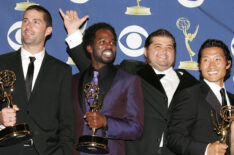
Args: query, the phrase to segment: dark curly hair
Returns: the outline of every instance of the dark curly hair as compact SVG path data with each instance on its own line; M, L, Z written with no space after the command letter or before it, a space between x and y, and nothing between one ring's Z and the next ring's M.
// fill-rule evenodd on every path
M102 29L103 31L103 29L108 30L113 34L115 42L116 42L117 38L117 36L115 30L110 24L104 23L98 23L91 25L85 32L85 33L83 37L83 48L87 51L87 46L90 45L92 46L94 43L94 41L96 37L96 32ZM85 53L89 54L87 52Z

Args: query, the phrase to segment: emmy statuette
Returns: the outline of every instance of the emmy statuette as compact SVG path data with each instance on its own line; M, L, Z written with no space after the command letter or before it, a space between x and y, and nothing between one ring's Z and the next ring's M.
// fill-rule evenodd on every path
M82 136L79 138L79 142L77 146L77 150L80 151L87 153L96 154L104 154L109 153L108 142L108 140L104 137L98 136L95 134L96 130L95 128L92 128L92 135L86 135ZM102 107L102 101L100 104L98 103L99 93L99 86L91 82L86 84L84 90L86 99L88 104L90 108L89 112L95 112L99 111Z
M0 146L8 146L16 144L26 140L28 140L33 137L32 136L28 126L26 123L21 123L23 124L18 124L14 126L13 126L6 127L0 131ZM2 104L6 104L8 108L12 108L13 106L12 98L12 94L14 90L14 84L16 80L16 77L14 72L9 70L5 70L0 72L0 103Z
M198 63L194 61L192 57L195 56L195 52L193 51L192 50L189 43L190 41L191 43L196 36L198 32L199 26L199 24L196 28L195 32L192 34L193 33L188 33L187 30L189 30L190 26L190 21L187 19L182 17L178 19L176 23L177 28L182 31L185 37L185 44L190 57L190 61L184 61L180 62L179 68L181 69L198 70L199 70Z
M221 142L219 143L226 144L228 134L228 130L231 124L231 123L234 119L234 106L223 106L220 111L220 115L222 119L220 123L219 118L219 117L217 113L217 111L215 116L216 120L214 120L214 115L212 110L211 113L211 118L214 129L218 135L222 136L221 137L219 141Z

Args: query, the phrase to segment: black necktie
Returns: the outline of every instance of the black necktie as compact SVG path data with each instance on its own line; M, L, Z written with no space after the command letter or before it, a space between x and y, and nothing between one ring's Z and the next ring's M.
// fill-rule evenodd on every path
M222 106L226 106L227 104L225 92L225 89L223 88L221 88L220 93L221 93L222 101Z
M29 57L30 61L28 68L27 74L26 77L26 86L27 96L29 100L30 96L32 88L32 84L34 69L34 65L35 57Z
M159 79L159 80L166 75L164 74L157 74L157 75Z

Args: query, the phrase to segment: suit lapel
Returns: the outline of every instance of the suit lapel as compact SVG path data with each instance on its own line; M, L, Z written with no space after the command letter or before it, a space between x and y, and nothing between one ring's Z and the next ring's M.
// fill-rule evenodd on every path
M180 71L175 70L177 75L178 76L180 80L177 88L174 94L175 94L180 91L185 87L184 84L185 83L180 81L183 81L183 77L182 73L178 72Z
M203 83L202 87L203 93L204 93L208 94L206 95L205 99L208 103L215 111L219 113L221 108L221 104L219 102L217 98L213 92L208 85L204 82Z
M150 65L146 64L148 65L146 65L136 73L140 76L140 77L146 81L158 90L163 94L166 95L165 91L161 83L156 74Z
M84 91L83 89L85 84L84 81L88 75L88 70L84 71L84 72L80 74L80 80L78 82L78 102L83 113L87 112L86 111L85 100Z
M142 81L143 91L144 97L145 99L149 95L153 97L149 99L152 101L148 102L146 99L146 103L147 101L153 109L154 108L162 117L163 118L167 119L167 115L168 105L166 100L167 98L167 96L161 83L154 71L152 67L147 64L143 67L137 72L137 75L141 77ZM144 94L144 93L148 92L149 90L150 94ZM146 90L143 89L148 89Z
M229 100L231 105L234 106L234 95L228 92L227 92Z
M52 59L53 58L46 53L48 52L45 52L45 55L40 68L38 75L36 80L32 91L31 94L30 98L29 99L29 103L32 97L33 98L36 93L40 87L41 83L42 83L44 78L42 77L44 77L46 73L45 72L48 68Z
M22 65L21 54L21 50L20 48L17 52L16 50L16 62L18 63L15 63L15 69L16 67L15 73L16 75L17 89L19 89L22 91L18 91L23 97L25 101L24 103L27 103L28 101L26 91L25 79L24 77Z

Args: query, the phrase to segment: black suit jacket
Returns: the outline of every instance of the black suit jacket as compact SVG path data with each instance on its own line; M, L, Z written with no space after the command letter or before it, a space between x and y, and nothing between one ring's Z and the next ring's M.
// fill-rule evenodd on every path
M124 60L121 64L116 66L129 73L135 74L142 78L142 88L144 100L144 129L143 134L139 140L133 141L127 141L126 146L126 155L140 155L145 154L143 155L162 154L167 155L174 154L170 150L165 147L163 148L159 148L160 142L163 134L166 130L168 119L168 111L170 107L168 108L167 104L168 100L165 92L159 80L152 67L146 63L134 60ZM72 49L68 49L68 53L72 58L75 63L78 67L81 72L90 65L90 60L85 53L84 48L80 45ZM176 93L185 88L192 86L198 82L194 77L184 70L176 70L177 74L180 79L179 85L175 93Z
M71 154L72 149L72 145L74 141L74 134L75 136L74 127L75 129L74 120L74 113L72 107L72 78L71 67L67 65L61 61L51 56L46 53L44 58L37 78L29 100L27 99L25 83L23 72L20 51L19 49L18 51L10 53L5 54L0 56L0 71L7 69L15 72L16 76L16 81L14 86L13 99L13 104L16 104L21 109L17 113L17 124L25 122L29 125L31 133L32 131L35 148L39 154L44 155L49 155L53 154L60 155ZM0 147L0 155L5 153L9 155L17 154L17 149L19 149L15 146L7 147Z
M169 107L168 106L168 99L161 83L153 69L150 65L135 61L131 61L125 60L120 65L124 70L128 70L129 72L136 71L135 75L136 74L141 77L142 81L142 88L144 99L144 131L142 137L136 141L131 141L127 142L126 150L128 155L140 155L144 154L148 155L157 154L170 155L174 154L170 150L166 148L166 143L165 145L166 140L164 138L164 148L159 148L163 132L165 134L167 128L167 124L169 119L169 109L171 109L172 105L173 98ZM191 86L199 82L185 70L175 70L180 80L180 82L176 90L175 95L183 89Z
M190 88L184 90L176 96L174 102L168 129L167 138L168 147L178 155L204 155L207 145L216 141L220 139L220 138L216 133L212 124L211 117L211 109L216 115L216 111L218 114L220 113L221 105L213 92L208 85L204 82ZM229 98L232 105L234 102L234 96L228 93Z

